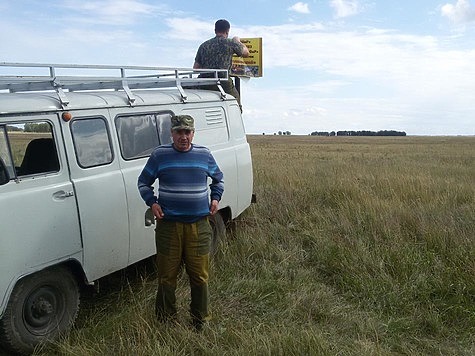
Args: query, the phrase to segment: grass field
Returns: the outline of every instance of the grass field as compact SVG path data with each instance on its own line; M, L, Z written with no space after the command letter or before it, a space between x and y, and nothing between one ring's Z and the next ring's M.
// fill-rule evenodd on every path
M156 281L151 264L145 264L102 280L100 293L86 295L74 330L57 344L38 351L37 355L404 355L474 355L475 348L475 137L369 137L249 136L253 157L257 202L238 219L235 233L223 242L211 268L211 303L214 318L209 329L200 334L194 333L188 325L188 288L185 276L181 277L178 292L180 307L179 324L173 326L156 323L153 315Z
M44 133L22 132L9 132L9 136L11 147L14 162L14 166L20 167L27 147L29 142L35 139L42 138L50 138L52 137L51 133Z

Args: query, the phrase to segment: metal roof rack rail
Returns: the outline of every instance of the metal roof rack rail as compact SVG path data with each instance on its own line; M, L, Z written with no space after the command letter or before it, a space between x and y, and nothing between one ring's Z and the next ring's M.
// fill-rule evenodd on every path
M228 79L228 71L220 69L199 69L164 67L136 66L94 65L58 64L16 63L0 62L0 90L7 90L11 92L46 91L55 90L63 108L69 106L68 92L87 90L123 90L128 97L129 105L133 106L136 101L132 89L177 88L184 103L188 100L184 89L198 88L209 85L217 85L224 101L226 95L220 83ZM7 72L6 67L10 71L14 68L23 68L28 73L34 71L34 75L5 75L1 73ZM81 75L71 75L75 71L86 72ZM58 71L66 71L68 75L58 75ZM41 70L49 72L42 74L37 74Z

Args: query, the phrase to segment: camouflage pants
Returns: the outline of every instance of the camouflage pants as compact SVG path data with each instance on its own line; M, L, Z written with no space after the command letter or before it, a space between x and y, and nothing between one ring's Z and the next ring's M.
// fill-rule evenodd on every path
M240 95L236 88L232 79L233 78L228 78L228 80L223 80L221 81L221 85L225 93L229 94L235 97L240 107L242 113L242 107L241 102ZM217 85L209 85L205 86L200 87L206 90L210 90L219 91L219 90Z
M156 302L156 314L158 319L162 320L176 317L177 311L175 292L178 274L183 263L189 278L191 293L190 313L194 322L202 322L211 319L208 304L209 255L211 236L211 228L207 217L195 223L184 223L161 220L157 221L156 234L157 261L159 281Z

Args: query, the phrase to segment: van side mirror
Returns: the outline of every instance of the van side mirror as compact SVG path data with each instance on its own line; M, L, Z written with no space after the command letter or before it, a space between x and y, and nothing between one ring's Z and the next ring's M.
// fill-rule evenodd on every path
M0 157L0 185L3 185L9 182L10 181L10 177L6 166L3 160Z

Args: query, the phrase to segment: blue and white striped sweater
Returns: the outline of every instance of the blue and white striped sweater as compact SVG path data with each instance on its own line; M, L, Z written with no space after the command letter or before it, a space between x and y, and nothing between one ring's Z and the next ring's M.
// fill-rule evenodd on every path
M175 149L172 144L156 147L148 160L138 179L138 188L141 196L145 202L149 206L156 202L160 205L164 213L164 219L173 221L194 222L205 216L209 215L209 200L207 187L208 177L212 180L210 185L211 199L220 200L224 190L223 175L209 149L203 146L192 144L190 151L182 152ZM154 194L153 185L158 178L158 199Z

